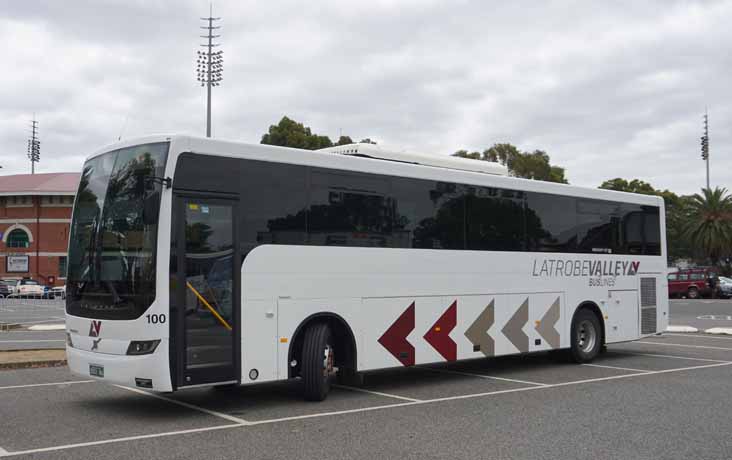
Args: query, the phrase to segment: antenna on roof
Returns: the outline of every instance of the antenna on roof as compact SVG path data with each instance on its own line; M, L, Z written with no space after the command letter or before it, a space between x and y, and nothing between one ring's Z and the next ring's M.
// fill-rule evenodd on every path
M121 129L117 140L120 141L123 133L126 128L129 118L129 114L128 114L125 119L125 120Z
M35 113L31 122L31 136L28 142L27 151L27 155L31 162L31 173L34 174L34 169L35 162L40 162L40 142L37 137L38 123L35 118Z

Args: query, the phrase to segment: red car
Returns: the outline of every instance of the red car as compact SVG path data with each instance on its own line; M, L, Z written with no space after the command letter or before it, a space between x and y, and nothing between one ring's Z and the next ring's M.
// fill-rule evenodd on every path
M716 272L708 268L694 268L690 269L681 269L668 275L668 279L669 297L685 297L691 299L695 299L701 297L714 297L719 289L719 283Z

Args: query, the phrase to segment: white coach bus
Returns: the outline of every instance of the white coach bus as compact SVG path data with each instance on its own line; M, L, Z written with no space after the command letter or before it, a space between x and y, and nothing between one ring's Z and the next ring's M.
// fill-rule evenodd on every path
M67 354L71 371L105 381L164 392L202 385L241 385L300 378L306 399L324 400L334 377L351 382L367 370L562 349L578 362L591 361L606 344L633 340L665 330L668 320L664 207L660 198L508 177L502 165L472 160L391 153L364 143L313 151L176 136L154 136L117 143L91 156L85 163L73 213L69 253L66 306Z

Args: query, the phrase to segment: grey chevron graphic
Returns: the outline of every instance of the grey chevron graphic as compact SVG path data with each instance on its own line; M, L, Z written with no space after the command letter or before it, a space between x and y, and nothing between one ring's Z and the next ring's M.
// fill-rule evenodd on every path
M502 332L515 347L521 352L528 352L529 348L529 336L523 332L523 328L528 321L529 306L527 298L503 327Z
M557 298L549 309L544 315L536 326L535 329L546 341L552 348L559 348L560 344L560 337L559 333L556 329L556 324L560 318L560 300L558 296Z
M494 323L494 300L492 300L469 327L464 334L473 345L479 346L479 350L486 356L495 356L495 343L493 338L487 332Z

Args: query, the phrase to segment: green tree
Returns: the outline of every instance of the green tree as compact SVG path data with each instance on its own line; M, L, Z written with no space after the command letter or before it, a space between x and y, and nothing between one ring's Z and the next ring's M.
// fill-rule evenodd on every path
M262 136L261 143L266 144L313 150L330 147L334 145L328 136L323 136L312 133L310 128L285 116L284 116L277 125L271 125L267 133Z
M689 218L684 227L685 236L693 243L701 248L714 265L718 264L720 257L732 253L732 197L727 193L727 189L718 187L714 189L702 189L702 194L693 195L689 204Z
M532 152L521 152L514 145L507 143L498 143L483 151L482 154L478 152L469 152L466 150L460 150L454 153L453 156L472 159L477 159L487 161L498 162L507 167L510 173L516 177L562 183L568 183L565 174L565 169L561 167L550 164L550 156L544 151L540 150L536 150Z
M480 153L476 151L472 152L468 152L467 150L457 150L452 156L463 158L480 160L483 159Z
M344 145L353 144L354 143L352 139L348 136L340 136L338 142L334 145L341 146L339 145Z
M650 195L656 195L660 196L661 192L657 190L650 184L641 180L635 179L630 181L620 178L614 178L616 179L607 180L602 183L599 188L604 189ZM665 192L672 193L667 191Z

